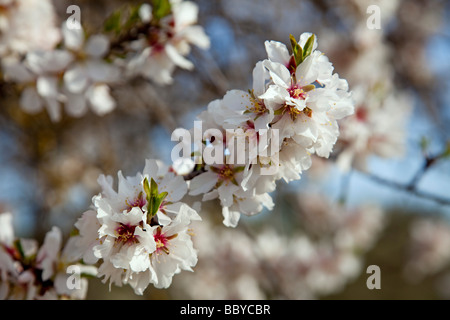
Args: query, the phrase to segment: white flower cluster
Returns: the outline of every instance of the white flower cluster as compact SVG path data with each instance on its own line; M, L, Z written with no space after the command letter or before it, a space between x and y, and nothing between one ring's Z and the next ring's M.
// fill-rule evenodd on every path
M12 214L3 212L0 216L0 299L52 299L85 299L87 293L88 283L86 278L81 278L81 275L95 275L97 271L96 267L77 264L70 257L73 250L73 241L69 240L62 251L62 234L58 227L54 227L46 234L43 245L39 248L37 241L33 239L15 239L12 223ZM78 277L79 282L72 287L67 283L72 283L70 277L71 273L66 271L69 266L75 266L80 273Z
M124 74L130 78L142 75L158 84L167 84L171 82L171 76L176 66L192 70L193 64L184 57L189 53L191 43L203 48L209 47L209 40L200 26L195 26L198 10L197 5L188 1L172 0L166 2L164 12L153 18L151 5L144 4L139 7L139 21L135 23L143 25L135 38L124 37L117 46L126 47L126 55L113 55L110 38L102 34L86 36L82 26L75 21L70 27L65 21L60 29L55 27L53 9L50 1L14 0L2 0L8 3L4 5L0 4L0 54L2 58L2 67L5 80L20 84L22 89L20 105L26 112L37 113L46 108L52 121L59 121L62 116L61 107L64 106L66 113L71 116L78 117L84 115L89 107L98 115L102 116L116 108L116 102L111 92L111 85L124 85L120 77ZM22 21L35 21L29 26L34 32L29 32L22 25ZM44 34L48 41L40 41ZM43 23L37 27L33 26L39 22ZM20 24L20 28L16 28L15 24ZM40 18L35 17L37 11ZM39 36L34 36L37 31Z
M169 84L173 82L172 74L176 66L181 68L190 70L194 67L193 63L184 57L190 52L190 43L198 47L204 49L208 49L211 42L201 26L196 25L198 13L198 7L194 2L178 0L170 0L171 14L160 18L159 16L153 17L150 5L143 4L139 11L142 21L149 24L149 29L146 35L135 40L131 43L127 60L127 74L133 76L140 75L159 84ZM159 23L156 25L151 24L152 18L156 18Z
M223 208L224 224L233 227L237 225L241 213L251 215L260 212L264 206L271 209L273 204L268 192L274 191L276 180L283 179L287 182L300 179L302 171L308 169L311 164L311 153L323 157L328 157L339 135L337 120L341 119L353 113L353 104L346 80L340 79L337 73L333 73L333 67L325 55L316 49L317 43L315 35L303 32L298 42L291 36L292 55L284 44L274 41L265 42L268 59L258 62L253 71L253 88L247 92L232 89L220 100L215 100L209 104L207 111L202 112L198 118L202 124L202 154L205 165L190 182L190 195L203 195L203 200L219 198ZM213 163L205 158L213 154ZM200 129L194 127L194 135Z
M79 234L73 238L77 248L73 253L77 259L82 259L84 263L93 264L100 260L98 276L115 285L129 284L140 296L150 283L159 288L167 288L171 284L173 276L183 270L191 271L197 262L197 255L191 240L189 225L193 220L201 220L197 212L186 204L180 201L187 192L187 185L182 176L177 176L171 169L154 160L147 160L143 172L131 177L124 177L120 171L118 175L118 191L113 190L113 178L101 175L98 181L102 188L102 193L93 198L93 210L86 211L76 224Z

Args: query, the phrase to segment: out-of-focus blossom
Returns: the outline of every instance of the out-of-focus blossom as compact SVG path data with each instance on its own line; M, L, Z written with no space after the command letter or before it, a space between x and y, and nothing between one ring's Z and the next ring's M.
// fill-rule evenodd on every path
M450 245L450 227L446 221L423 218L412 223L410 230L410 242L407 254L408 258L405 266L404 273L407 279L413 282L418 282L427 276L437 273L450 263L450 253L448 249Z
M300 200L300 226L303 231L298 230L293 235L278 231L275 227L264 227L256 233L247 234L243 229L222 229L213 225L206 219L196 227L197 232L193 240L199 251L199 261L195 274L184 274L176 288L194 299L313 299L340 291L361 272L363 254L372 247L382 230L384 223L384 215L378 207L364 206L349 210L339 205L333 205L318 196L306 195L300 199L311 199L308 203ZM241 290L244 285L248 285L248 290Z
M67 99L65 107L68 114L74 116L81 116L85 114L89 105L95 113L101 116L112 111L116 107L116 103L110 93L110 88L108 84L114 84L118 82L120 77L120 69L112 63L107 62L103 59L109 51L109 40L106 36L99 34L90 36L85 42L84 29L80 26L76 29L68 29L65 23L62 25L64 43L67 49L74 54L77 59L64 73L64 92Z
M52 2L49 0L0 0L0 56L23 54L33 50L52 50L61 38L61 33L56 24L56 18Z
M377 156L385 158L398 158L404 154L406 142L406 124L412 108L412 101L406 94L390 92L386 94L386 88L379 87L369 88L360 86L355 89L354 94L356 105L355 114L340 121L340 136L337 150L342 150L338 154L337 163L340 168L345 171L354 168L364 171L367 171L367 161L370 156Z
M67 244L62 251L62 235L60 229L54 226L46 235L44 241L40 249L36 240L30 239L14 239L11 214L0 214L0 268L0 299L85 299L87 293L88 281L81 275L95 275L97 271L95 267L78 265L76 260L69 259L68 252L72 251L71 245ZM67 271L68 266L76 266L80 272L77 276L78 283L72 287L68 285L70 275Z
M171 13L159 19L156 26L151 26L146 36L134 41L131 45L132 49L127 66L127 71L130 76L141 75L159 84L169 84L173 82L172 74L177 66L181 68L191 70L194 66L192 62L184 57L190 52L190 44L206 50L210 45L210 41L201 26L196 25L198 13L198 6L194 2L178 0L170 0ZM151 11L149 5L142 5L140 12L141 21L148 22L151 20Z

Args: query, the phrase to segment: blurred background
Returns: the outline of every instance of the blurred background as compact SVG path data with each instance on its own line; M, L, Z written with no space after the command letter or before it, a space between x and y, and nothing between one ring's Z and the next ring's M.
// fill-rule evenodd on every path
M96 181L100 173L116 176L118 170L129 176L143 169L145 158L158 158L169 163L171 148L170 135L176 127L191 128L195 118L212 100L221 98L230 89L248 90L252 85L252 70L256 62L267 57L263 41L274 40L289 44L289 33L297 38L303 31L317 34L320 51L327 55L341 78L347 79L358 106L373 113L370 133L396 141L385 147L371 138L356 148L353 139L359 135L352 122L342 123L343 136L330 159L313 159L313 165L298 182L287 184L281 181L273 194L275 209L252 217L243 217L237 229L226 228L221 223L220 205L215 202L203 203L201 214L204 221L194 227L194 242L199 251L199 262L193 273L185 272L175 276L171 288L164 290L148 288L144 296L136 296L130 288L112 287L111 291L97 279L90 279L88 299L450 299L450 162L449 156L450 122L450 2L434 0L326 1L275 0L197 0L200 24L212 41L210 50L204 51L194 47L188 58L196 64L193 71L175 70L173 85L161 87L143 80L112 90L119 107L103 118L90 113L79 119L65 116L58 124L51 122L46 112L35 115L26 114L18 106L17 89L7 82L0 82L0 212L12 211L17 236L41 239L53 224L61 227L67 238L80 214L89 208L92 197L100 191ZM88 32L100 32L105 19L115 10L138 1L105 1L59 0L54 2L60 21L67 18L66 8L73 3L81 8L81 22ZM369 290L366 285L369 265L378 265L381 271L381 289ZM370 29L367 22L373 12L366 9L373 4L379 7L380 29ZM350 168L340 165L348 147L354 151Z

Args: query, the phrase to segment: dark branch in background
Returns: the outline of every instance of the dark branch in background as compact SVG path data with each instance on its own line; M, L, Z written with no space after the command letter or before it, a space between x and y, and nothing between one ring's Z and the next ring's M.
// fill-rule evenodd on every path
M443 159L448 157L450 152L449 147L442 153L435 156L426 156L424 162L422 166L416 173L413 177L410 183L406 184L399 183L370 173L365 173L365 175L373 181L387 186L396 189L404 191L409 193L420 198L430 200L442 205L450 205L450 198L441 197L434 194L428 192L422 191L418 188L418 184L422 178L426 173L438 160Z

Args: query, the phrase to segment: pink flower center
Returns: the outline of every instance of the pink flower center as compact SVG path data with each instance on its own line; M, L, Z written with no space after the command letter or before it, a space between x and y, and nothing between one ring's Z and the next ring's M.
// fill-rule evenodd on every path
M163 252L166 254L170 253L168 248L169 244L169 240L173 239L178 236L176 234L169 236L168 236L164 233L162 233L162 228L158 227L156 231L156 234L154 234L154 238L156 245L156 252L157 254Z
M120 223L120 225L116 230L116 236L117 234L116 243L132 244L138 242L137 238L134 234L136 226L128 225L127 225Z
M135 207L139 207L142 211L142 209L146 204L147 203L145 198L143 192L140 192L138 196L132 201L130 202L127 200L125 201L126 203L128 213L131 209Z
M307 95L307 94L302 88L302 87L297 84L292 86L288 89L288 91L291 97L296 99L305 100Z
M234 177L234 173L233 168L227 165L224 165L219 169L217 173L219 177L220 180L230 180Z
M362 107L360 107L356 109L355 115L358 121L365 122L367 119L367 112L366 108Z

